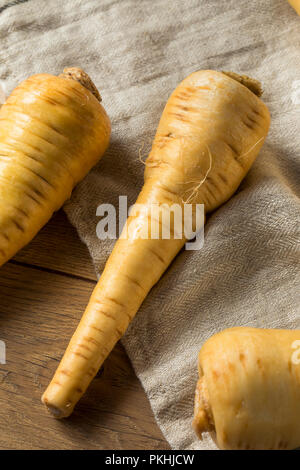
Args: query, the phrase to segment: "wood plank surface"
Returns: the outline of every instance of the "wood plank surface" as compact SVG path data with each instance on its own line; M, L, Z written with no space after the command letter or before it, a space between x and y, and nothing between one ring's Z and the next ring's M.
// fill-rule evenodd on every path
M59 421L49 415L40 399L64 351L90 296L96 277L86 248L81 242L63 212L59 212L30 244L0 270L0 340L5 341L7 350L7 363L0 366L0 449L169 449L168 445L155 422L149 403L140 383L135 375L122 345L117 345L70 418Z

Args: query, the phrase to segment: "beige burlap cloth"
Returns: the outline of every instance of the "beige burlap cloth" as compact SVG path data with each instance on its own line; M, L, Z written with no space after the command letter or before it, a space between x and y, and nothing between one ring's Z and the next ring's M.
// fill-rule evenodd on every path
M207 449L215 447L208 436L200 443L192 432L193 397L197 374L197 354L204 341L212 334L227 327L241 325L300 328L299 270L300 112L300 19L285 0L248 1L220 0L216 1L194 0L63 0L0 0L0 78L9 92L22 79L36 72L59 73L66 66L79 65L89 73L100 90L104 105L112 120L111 145L102 161L75 190L71 201L65 208L69 218L88 247L99 275L114 244L111 240L99 240L96 235L96 207L103 202L118 205L118 195L128 195L129 203L133 203L143 183L143 166L138 159L139 148L146 153L168 96L180 81L192 71L209 68L231 70L247 74L260 80L265 91L263 98L271 110L272 124L268 139L257 161L235 196L210 217L206 225L204 247L199 251L182 251L144 303L123 340L127 352L148 396L158 423L171 446L178 449Z

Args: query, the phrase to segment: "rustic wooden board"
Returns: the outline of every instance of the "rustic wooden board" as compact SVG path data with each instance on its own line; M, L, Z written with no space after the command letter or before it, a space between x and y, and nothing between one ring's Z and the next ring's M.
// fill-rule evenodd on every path
M7 353L7 363L0 366L0 449L168 449L169 447L156 424L146 396L131 366L122 345L118 344L71 417L67 420L57 421L49 415L40 400L41 395L48 383L63 353L71 335L84 309L95 282L95 275L86 248L80 241L64 214L59 212L33 242L0 270L0 339L6 341Z
M80 240L75 229L69 222L66 215L63 211L59 211L52 219L39 233L37 237L14 257L14 262L32 265L64 273L72 274L77 277L81 277L95 281L96 276L93 264L87 248Z

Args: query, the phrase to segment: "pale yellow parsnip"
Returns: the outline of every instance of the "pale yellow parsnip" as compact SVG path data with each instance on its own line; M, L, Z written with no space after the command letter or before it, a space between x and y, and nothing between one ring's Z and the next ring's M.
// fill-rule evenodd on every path
M228 200L236 190L255 159L267 134L270 120L267 107L247 86L257 89L257 82L244 77L245 86L239 82L241 77L232 78L220 72L208 70L193 73L180 84L171 95L163 112L150 153L145 163L145 183L136 202L150 208L152 204L183 205L185 201L204 204L206 213L212 211ZM105 359L124 332L150 290L160 277L186 242L185 235L178 239L142 239L131 234L143 232L141 228L149 222L149 216L144 209L128 219L124 232L129 227L129 237L121 237L116 243L84 314L52 381L43 396L43 401L57 417L68 416Z
M199 379L196 390L194 422L194 427L200 438L204 432L211 432L217 443L221 449L293 449L300 446L300 330L284 330L238 327L225 330L211 337L203 346L199 354Z
M110 121L100 101L100 95L89 78L81 69L70 68L58 77L47 74L35 75L21 83L11 94L1 108L0 113L0 266L4 263L33 238L40 229L70 196L74 187L100 159L108 145L110 134Z

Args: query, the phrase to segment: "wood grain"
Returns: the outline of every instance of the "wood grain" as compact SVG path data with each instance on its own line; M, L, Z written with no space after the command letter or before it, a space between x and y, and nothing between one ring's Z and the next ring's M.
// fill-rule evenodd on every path
M87 248L80 240L75 229L69 222L66 215L63 211L59 211L52 219L39 233L37 237L14 257L14 261L19 263L32 265L64 273L72 274L77 277L81 277L95 281L96 276L92 261Z
M156 424L146 396L133 371L122 345L118 344L70 418L66 420L58 421L48 414L40 399L64 351L82 313L95 283L95 275L86 248L80 241L64 214L60 211L40 233L33 242L0 270L0 339L5 341L7 349L7 363L0 366L0 449L168 449L169 447Z

